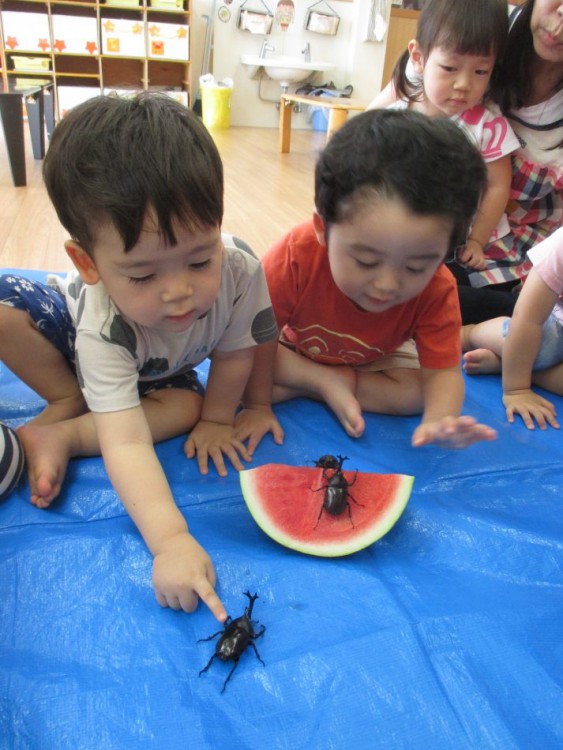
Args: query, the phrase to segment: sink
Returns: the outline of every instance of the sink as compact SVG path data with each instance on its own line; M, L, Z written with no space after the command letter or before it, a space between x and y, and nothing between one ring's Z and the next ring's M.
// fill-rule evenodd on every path
M330 71L336 68L336 64L319 61L306 61L301 58L284 56L261 57L257 55L245 54L240 57L241 63L247 66L249 77L254 78L259 77L260 71L273 80L279 81L283 85L300 82L321 71Z

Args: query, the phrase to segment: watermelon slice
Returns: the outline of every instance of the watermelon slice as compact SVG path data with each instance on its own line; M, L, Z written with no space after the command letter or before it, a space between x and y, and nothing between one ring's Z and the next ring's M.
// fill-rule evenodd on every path
M263 531L280 544L303 553L325 557L337 557L354 553L372 544L390 530L404 511L412 490L414 477L400 474L381 474L358 472L354 482L355 471L343 471L344 475L351 485L348 492L357 502L350 500L351 519L346 509L341 515L333 516L324 511L319 515L323 504L325 480L322 468L301 467L279 464L268 464L239 472L243 496L253 518Z

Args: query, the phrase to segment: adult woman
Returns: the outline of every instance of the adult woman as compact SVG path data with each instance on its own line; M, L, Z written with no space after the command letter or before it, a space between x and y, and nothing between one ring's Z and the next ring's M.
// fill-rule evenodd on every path
M483 249L488 265L484 271L470 271L454 264L452 268L458 280L463 323L471 323L502 315L511 315L516 296L513 291L526 276L530 266L526 256L527 250L563 224L563 2L559 0L527 0L512 13L507 49L497 64L491 82L491 97L498 103L521 142L521 147L513 154L511 191L506 213L505 231ZM369 106L385 106L395 98L392 86L388 86Z

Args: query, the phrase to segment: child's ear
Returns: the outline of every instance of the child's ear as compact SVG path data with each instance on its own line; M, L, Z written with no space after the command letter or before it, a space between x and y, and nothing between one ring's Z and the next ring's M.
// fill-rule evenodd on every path
M326 225L324 221L320 215L315 211L313 214L313 224L316 236L318 241L321 246L326 247Z
M90 255L77 243L71 240L65 241L65 249L73 264L79 273L84 283L92 285L97 283L100 277L94 262Z
M413 38L408 44L408 50L411 61L415 72L420 75L424 72L424 56L419 44L417 40Z

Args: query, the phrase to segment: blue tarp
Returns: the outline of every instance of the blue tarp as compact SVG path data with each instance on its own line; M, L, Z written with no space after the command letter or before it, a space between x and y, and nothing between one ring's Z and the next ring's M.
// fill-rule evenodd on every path
M180 437L156 448L190 528L212 557L218 576L218 591L233 618L243 613L246 590L260 594L253 614L267 629L257 643L265 667L248 648L224 694L220 691L231 666L217 660L201 678L197 674L212 656L215 641L197 642L220 629L206 606L189 615L158 607L153 594L150 555L110 486L99 458L72 460L62 494L48 511L30 506L26 481L0 505L0 746L2 750L257 749L460 749L563 748L563 445L561 431L527 431L522 423L506 424L498 376L467 377L466 411L499 430L498 440L457 452L431 447L412 449L409 441L417 419L368 415L366 433L359 441L348 438L325 406L302 398L275 408L287 435L281 448L268 437L255 453L254 465L272 462L303 465L326 453L349 455L351 467L366 471L415 475L412 497L398 524L374 546L347 558L325 559L305 556L277 545L258 528L244 505L237 474L200 476L195 463L184 458ZM39 399L0 365L0 417L15 427L41 410ZM553 398L562 417L563 399Z

